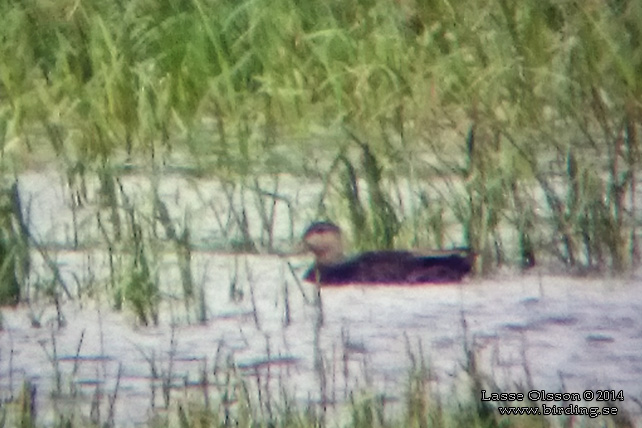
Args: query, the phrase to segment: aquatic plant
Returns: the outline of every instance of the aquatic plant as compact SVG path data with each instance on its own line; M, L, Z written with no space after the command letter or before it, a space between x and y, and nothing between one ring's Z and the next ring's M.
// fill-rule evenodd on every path
M408 237L412 244L462 242L476 247L484 271L506 261L524 265L552 256L572 267L626 269L638 259L635 189L640 149L640 6L629 0L603 6L528 2L517 5L504 1L469 6L442 2L399 2L297 3L290 0L229 3L195 1L182 3L133 1L126 4L65 2L55 7L42 0L1 4L0 83L6 102L0 112L3 168L55 157L76 187L87 173L99 174L116 238L119 228L113 189L113 164L135 162L161 166L177 153L191 154L190 172L216 175L225 181L230 196L238 189L254 188L263 230L259 238L250 235L244 206L234 206L240 248L254 250L257 242L271 249L276 185L267 191L255 178L284 172L325 176L325 167L309 160L345 154L344 198L356 194L346 159L354 167L355 159L343 151L348 137L334 129L348 129L369 145L362 147L362 169L351 174L366 181L371 232L381 247ZM419 194L428 194L436 236L428 239L421 230ZM355 198L348 213L357 230L364 224ZM407 177L409 194L403 195L394 188ZM430 183L446 181L454 186L435 190ZM434 222L436 212L445 217L444 230ZM342 212L331 199L330 212ZM474 128L474 145L467 135Z
M24 219L17 183L0 187L0 305L11 304L17 304L26 291L26 286L30 268L30 247L28 227Z

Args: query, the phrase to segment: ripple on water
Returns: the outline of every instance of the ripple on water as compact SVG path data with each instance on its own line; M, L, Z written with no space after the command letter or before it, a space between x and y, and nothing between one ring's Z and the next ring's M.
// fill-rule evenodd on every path
M79 308L68 302L63 308L68 327L54 329L55 312L42 314L44 328L31 328L29 308L3 309L4 331L0 333L0 390L17 392L16 380L12 386L8 380L25 377L36 381L44 407L54 387L53 341L56 349L56 361L68 388L71 381L89 394L96 388L112 393L119 381L117 417L128 423L146 420L144 409L162 405L162 377L169 377L171 388L198 388L203 373L221 373L232 364L248 376L260 376L262 383L269 372L274 388L281 383L299 400L319 400L319 380L315 363L315 348L318 344L327 372L328 394L340 401L351 388L383 388L390 400L402 396L412 359L424 359L430 369L434 390L449 394L465 363L464 347L475 350L480 369L493 375L497 383L509 389L526 382L526 367L536 389L560 390L562 381L569 392L608 387L623 390L628 396L641 398L642 348L642 319L639 302L642 292L640 283L607 290L601 282L560 277L525 277L488 281L471 281L461 286L417 287L347 287L322 290L324 325L316 332L317 310L306 301L296 286L289 289L290 325L284 322L283 278L278 275L284 262L274 257L247 257L248 266L257 272L254 288L256 308L252 305L247 282L243 285L245 298L238 302L230 301L227 281L207 283L209 321L203 324L191 324L170 318L181 311L162 307L159 327L140 328L128 312L119 313L102 306ZM207 270L204 266L234 266L234 256L198 254L195 269ZM303 290L308 297L315 294L312 286L304 283ZM6 350L14 350L11 365Z

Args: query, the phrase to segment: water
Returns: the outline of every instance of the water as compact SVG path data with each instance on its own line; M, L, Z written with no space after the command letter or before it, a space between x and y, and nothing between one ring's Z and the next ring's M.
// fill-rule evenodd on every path
M430 370L430 389L447 397L458 397L467 384L462 368L466 363L465 348L474 350L480 371L492 377L504 391L515 392L531 389L581 393L587 389L624 391L625 401L617 404L640 415L634 400L642 400L642 279L639 275L620 280L531 274L503 273L492 279L471 279L460 285L400 287L354 286L322 289L321 295L323 323L320 328L315 286L303 283L300 289L286 264L290 262L299 278L310 259L293 257L231 255L197 250L191 255L194 282L205 291L206 322L199 323L195 305L186 308L180 294L180 279L173 254L160 255L159 274L164 297L158 326L142 327L131 310L115 311L101 281L109 270L106 255L102 249L87 251L51 251L67 284L97 282L95 294L85 290L82 298L55 306L45 295L30 305L2 309L3 329L0 333L0 399L16 398L26 378L36 385L39 420L51 418L55 409L78 406L89 416L97 391L102 399L93 407L103 421L109 412L109 396L115 396L114 415L117 426L139 426L165 404L162 379L170 379L169 398L173 402L191 391L198 395L203 371L216 382L223 382L223 373L233 366L256 387L276 394L283 388L299 402L344 402L349 392L363 389L385 393L391 400L402 395L412 359L422 355ZM57 188L35 173L21 179L21 188L29 198L34 235L44 242L70 242L73 226L63 183ZM207 185L209 196L190 194L195 188L171 181L162 185L166 199L175 194L174 214L189 211L195 223L195 236L210 237L221 233L206 220L205 205L224 200ZM237 301L230 298L230 281L237 276L239 293ZM46 278L47 269L34 253L35 271ZM79 213L80 223L87 224L92 217L90 210ZM145 187L132 178L125 184L131 188ZM319 376L318 356L323 363L324 379ZM277 235L283 237L291 232L283 225ZM89 235L95 232L90 226L82 226ZM50 183L61 182L49 176Z
M402 392L410 362L409 349L418 357L420 345L431 370L433 387L449 396L456 390L465 359L463 348L466 342L476 351L481 371L491 375L504 390L518 392L518 386L545 390L582 393L586 389L611 389L625 391L624 405L635 411L631 398L642 398L642 288L638 282L586 280L558 277L513 277L454 285L426 287L353 287L322 289L324 323L320 331L319 342L326 369L326 399L342 402L347 390L371 389L396 397ZM118 421L129 424L142 423L149 415L140 410L163 406L158 380L153 398L152 366L173 379L180 398L180 387L197 384L202 370L213 370L217 359L221 365L230 358L249 374L270 372L274 385L284 385L298 400L320 399L320 382L314 367L316 308L305 303L303 295L288 277L279 275L284 262L273 257L248 257L248 266L255 280L256 321L247 283L243 287L245 298L237 304L229 301L226 281L211 280L207 284L209 319L205 324L188 324L175 314L173 328L171 311L166 305L161 309L163 316L158 327L138 327L132 314L114 312L106 305L67 303L62 308L66 324L59 330L53 308L47 308L41 318L42 328L30 327L29 308L3 309L4 330L0 335L0 389L17 393L22 378L32 379L39 389L39 408L51 407L48 391L55 390L53 351L55 341L57 370L62 373L63 391L69 391L71 383L90 398L98 384L104 393L113 393L120 369L120 382L116 407ZM222 273L234 264L232 255L199 255L200 262L209 263L211 273ZM284 278L289 284L290 325L285 324ZM313 286L305 284L303 290L309 298L314 295Z

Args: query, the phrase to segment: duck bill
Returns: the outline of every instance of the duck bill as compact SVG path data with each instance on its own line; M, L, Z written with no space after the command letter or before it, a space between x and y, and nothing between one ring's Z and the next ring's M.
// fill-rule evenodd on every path
M310 253L310 251L308 247L303 242L299 242L294 245L292 251L293 249L292 255L295 256L301 256Z

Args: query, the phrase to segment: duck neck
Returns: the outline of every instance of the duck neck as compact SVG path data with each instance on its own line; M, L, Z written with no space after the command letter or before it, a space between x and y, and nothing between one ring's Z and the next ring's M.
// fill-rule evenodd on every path
M332 248L327 248L320 250L315 253L316 261L317 266L330 266L338 264L344 261L343 251L340 245Z

